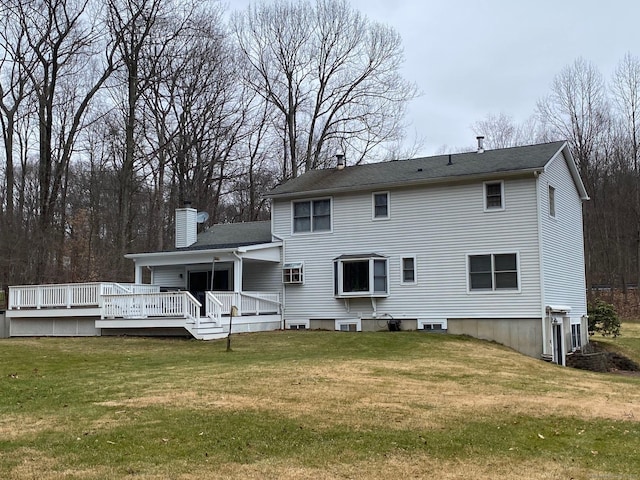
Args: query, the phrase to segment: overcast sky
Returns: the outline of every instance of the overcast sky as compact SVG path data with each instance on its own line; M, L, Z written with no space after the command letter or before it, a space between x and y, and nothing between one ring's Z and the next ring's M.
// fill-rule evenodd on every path
M548 94L554 77L565 67L582 57L596 66L607 81L627 51L640 58L640 0L349 0L352 6L372 19L392 26L402 36L405 53L404 76L415 83L423 94L411 103L407 117L410 138L421 137L424 143L416 155L429 155L476 145L475 135L470 126L490 114L504 113L519 123L534 114L537 101ZM228 0L231 9L244 9L249 4L260 0Z
M412 124L411 131L425 138L424 146L418 154L433 155L444 146L455 148L476 145L475 134L469 126L489 114L506 113L519 123L534 113L537 100L549 94L552 80L563 68L581 57L594 64L608 81L619 62L627 52L640 57L640 0L350 0L352 5L372 19L392 26L401 34L405 50L404 76L417 84L423 95L411 103L407 118Z

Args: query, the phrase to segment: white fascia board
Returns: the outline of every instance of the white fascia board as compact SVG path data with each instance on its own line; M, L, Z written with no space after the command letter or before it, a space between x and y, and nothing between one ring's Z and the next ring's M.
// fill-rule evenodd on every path
M235 258L234 253L242 257L253 258L253 256L245 255L245 249L249 249L249 247L239 247L220 249L208 249L144 253L132 254L126 254L125 258L133 260L139 266L153 266L182 265L200 263L210 263L217 257L223 261L227 260L231 261ZM270 243L250 246L252 252L263 250L278 249L281 243ZM273 261L280 261L278 252L278 259ZM269 258L273 257L272 253Z
M238 254L245 259L260 260L270 262L279 263L281 259L281 249L282 243L278 242L277 244L272 244L268 248L261 244L260 248L252 248L256 246L240 247L238 250Z
M584 201L590 200L590 198L583 182L575 161L566 141L561 148L551 158L544 167L544 171L546 172L547 168L556 157L562 152L566 161L568 167L575 184L575 186L581 200Z

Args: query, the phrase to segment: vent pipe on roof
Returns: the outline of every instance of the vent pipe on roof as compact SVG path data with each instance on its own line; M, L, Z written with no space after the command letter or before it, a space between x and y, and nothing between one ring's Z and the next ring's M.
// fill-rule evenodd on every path
M447 165L451 165L453 164L452 161L452 156L450 153L448 156L448 161Z
M345 155L341 153L340 154L336 154L337 165L337 169L339 170L343 170L345 167L346 162L345 161Z
M477 136L476 139L477 137L478 146L477 153L484 153L484 136Z

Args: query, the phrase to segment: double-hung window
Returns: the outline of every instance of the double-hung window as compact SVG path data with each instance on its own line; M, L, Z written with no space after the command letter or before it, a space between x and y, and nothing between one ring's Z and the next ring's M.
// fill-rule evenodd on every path
M504 210L505 206L504 197L504 183L501 181L484 182L484 207L485 211L495 211Z
M331 231L331 199L318 199L320 200L303 201L293 202L293 233Z
M469 287L469 291L488 291L519 290L518 269L518 259L516 253L506 253L504 254L495 254L473 255L468 255Z
M386 296L388 293L388 259L376 254L365 254L363 255L344 255L334 260L334 292L337 297L365 297Z
M378 192L373 194L373 220L384 219L389 219L389 192Z
M416 259L413 255L409 257L401 257L401 284L416 284Z

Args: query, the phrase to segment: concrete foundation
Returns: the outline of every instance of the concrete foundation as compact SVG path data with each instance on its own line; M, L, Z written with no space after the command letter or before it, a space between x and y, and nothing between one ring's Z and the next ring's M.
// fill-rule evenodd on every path
M540 358L542 354L542 319L536 318L529 319L447 319L448 333L462 335L468 335L476 338L493 341L500 343L526 355L536 358Z

